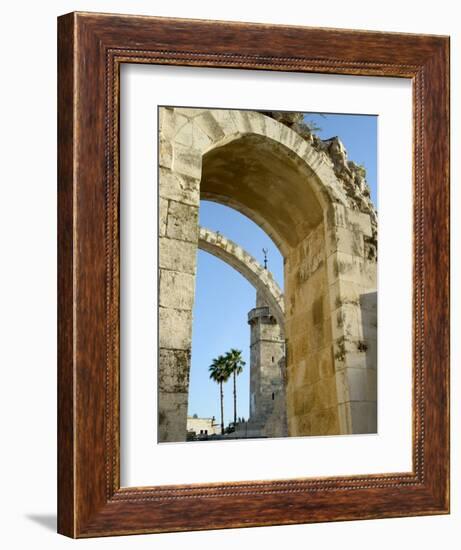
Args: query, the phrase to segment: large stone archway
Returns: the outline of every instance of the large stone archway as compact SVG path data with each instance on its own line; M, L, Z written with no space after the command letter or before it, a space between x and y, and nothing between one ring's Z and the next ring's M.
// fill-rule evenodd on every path
M369 330L375 316L376 268L373 224L375 213L352 166L342 161L340 141L332 140L320 149L283 124L261 113L223 110L161 108L160 113L159 163L160 167L160 289L159 296L160 342L159 365L159 441L184 440L186 432L187 399L196 257L199 236L198 211L200 198L217 201L237 209L259 224L278 245L285 259L285 330L287 341L287 414L289 435L318 435L374 432L376 428L376 359L376 330ZM364 330L365 317L368 329Z

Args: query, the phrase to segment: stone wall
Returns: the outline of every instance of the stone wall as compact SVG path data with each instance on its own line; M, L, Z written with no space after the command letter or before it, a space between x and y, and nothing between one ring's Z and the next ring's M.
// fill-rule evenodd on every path
M170 109L160 109L159 143L159 314L158 437L159 441L182 441L186 439L186 430L191 349L192 314L194 302L197 245L198 241L198 211L200 196L200 183L199 174L189 167L182 157L173 154L172 139L178 129L181 120Z

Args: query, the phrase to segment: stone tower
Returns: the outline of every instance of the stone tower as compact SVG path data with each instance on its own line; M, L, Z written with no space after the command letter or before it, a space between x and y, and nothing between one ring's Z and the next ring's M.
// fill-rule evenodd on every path
M283 331L272 314L269 307L259 291L257 292L256 305L248 314L248 322L251 328L250 353L250 408L249 429L252 435L257 436L276 437L286 435L286 416L284 372L285 368L285 341Z

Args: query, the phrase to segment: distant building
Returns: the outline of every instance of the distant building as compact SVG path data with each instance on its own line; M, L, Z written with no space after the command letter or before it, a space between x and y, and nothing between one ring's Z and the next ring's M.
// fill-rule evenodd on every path
M201 418L196 415L187 417L187 430L188 438L195 438L199 439L204 438L204 439L211 436L220 434L221 430L220 425L216 423L214 417L208 418Z

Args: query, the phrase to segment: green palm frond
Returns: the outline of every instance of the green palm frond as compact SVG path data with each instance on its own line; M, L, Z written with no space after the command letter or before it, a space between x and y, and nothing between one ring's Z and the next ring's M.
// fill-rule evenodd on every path
M225 357L221 355L221 356L213 359L212 363L209 367L209 377L213 380L218 383L227 381L231 373L229 372L228 368L228 364Z
M237 375L241 373L246 363L243 359L242 355L242 351L234 348L233 348L228 352L226 353L225 358L227 362L230 373L234 373Z

